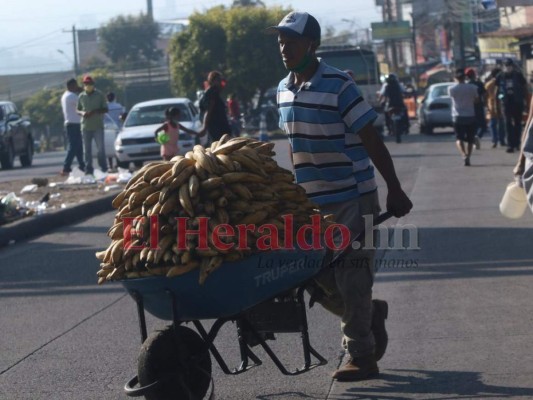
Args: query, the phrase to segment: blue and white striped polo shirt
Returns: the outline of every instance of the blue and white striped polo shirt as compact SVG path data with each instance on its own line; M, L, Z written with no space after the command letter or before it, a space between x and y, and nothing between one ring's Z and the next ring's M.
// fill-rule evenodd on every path
M347 74L321 61L315 74L310 81L299 88L294 85L294 76L291 72L278 86L277 98L280 115L280 128L287 133L292 149L296 180L306 191L309 198L317 204L325 204L346 201L376 190L376 185L373 166L357 132L377 118L375 110L364 100L355 84Z

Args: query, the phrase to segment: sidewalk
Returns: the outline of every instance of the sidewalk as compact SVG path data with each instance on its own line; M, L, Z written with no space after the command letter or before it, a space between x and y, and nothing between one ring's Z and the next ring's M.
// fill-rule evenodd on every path
M56 211L46 214L28 217L9 224L0 226L0 248L13 243L26 240L40 236L60 227L70 225L99 214L114 210L111 203L119 192L113 191L110 193L91 201L84 202L74 206Z
M394 158L411 159L411 178L407 184L414 207L412 213L397 222L400 227L412 223L417 229L419 250L387 251L382 255L387 266L378 272L373 296L389 301L389 318L387 322L389 346L386 354L379 364L381 375L379 379L358 383L334 383L327 399L423 399L496 398L533 399L533 308L531 289L533 282L533 252L531 244L533 217L529 209L521 220L509 220L500 215L498 206L506 186L512 179L512 169L518 154L508 154L501 148L491 149L488 137L483 140L481 150L473 152L472 167L464 167L450 135L431 137L410 135L401 145L387 144Z

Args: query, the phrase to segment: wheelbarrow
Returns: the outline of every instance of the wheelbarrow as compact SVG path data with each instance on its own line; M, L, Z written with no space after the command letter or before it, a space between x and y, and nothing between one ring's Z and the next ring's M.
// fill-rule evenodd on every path
M283 250L258 253L237 262L225 263L212 273L202 286L198 284L199 269L177 277L152 277L122 280L121 283L136 303L142 344L138 362L137 375L128 381L123 389L130 398L144 396L148 400L178 399L189 400L201 400L213 388L211 354L225 374L238 375L263 363L251 348L260 345L283 375L299 375L328 362L310 344L304 295L307 283L325 267L331 265L349 251L351 246L335 254L324 246L324 250ZM278 358L266 340L273 338L273 333L300 333L303 350L303 366L291 371ZM213 342L221 328L228 322L235 322L241 363L233 368L229 367ZM145 311L160 319L173 322L163 330L147 334ZM376 225L391 217L390 213L384 213L375 220ZM214 320L208 331L201 320ZM196 330L184 326L185 322L192 324ZM363 231L353 241L363 238Z

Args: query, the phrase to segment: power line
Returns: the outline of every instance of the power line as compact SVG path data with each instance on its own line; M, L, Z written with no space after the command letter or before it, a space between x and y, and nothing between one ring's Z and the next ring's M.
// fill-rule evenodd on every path
M60 30L56 30L54 31L44 35L39 36L38 38L34 38L24 42L20 43L17 45L11 46L6 48L2 48L0 49L0 53L3 52L22 47L24 47L24 45L40 41L48 37L61 32Z

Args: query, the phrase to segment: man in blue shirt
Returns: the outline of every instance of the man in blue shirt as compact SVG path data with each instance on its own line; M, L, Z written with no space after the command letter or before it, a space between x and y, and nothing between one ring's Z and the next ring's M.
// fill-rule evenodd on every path
M410 211L413 205L399 184L389 152L371 124L378 115L364 99L352 79L345 73L317 59L315 52L320 44L321 30L315 18L305 12L290 12L277 26L268 28L270 32L277 33L280 52L284 65L291 72L279 84L277 97L280 114L280 127L286 132L290 142L296 180L306 191L309 198L319 205L324 214L334 213L338 223L343 223L354 233L362 232L365 224L363 216L377 216L379 209L373 163L384 178L388 186L387 209L399 218ZM374 271L373 258L375 249L353 250L338 267L326 269L316 282L327 296L318 300L322 305L342 318L343 343L350 356L348 362L333 374L334 380L353 381L372 378L378 374L377 360L384 354L387 339L384 323L387 313L387 304L382 301L372 301L372 288Z

